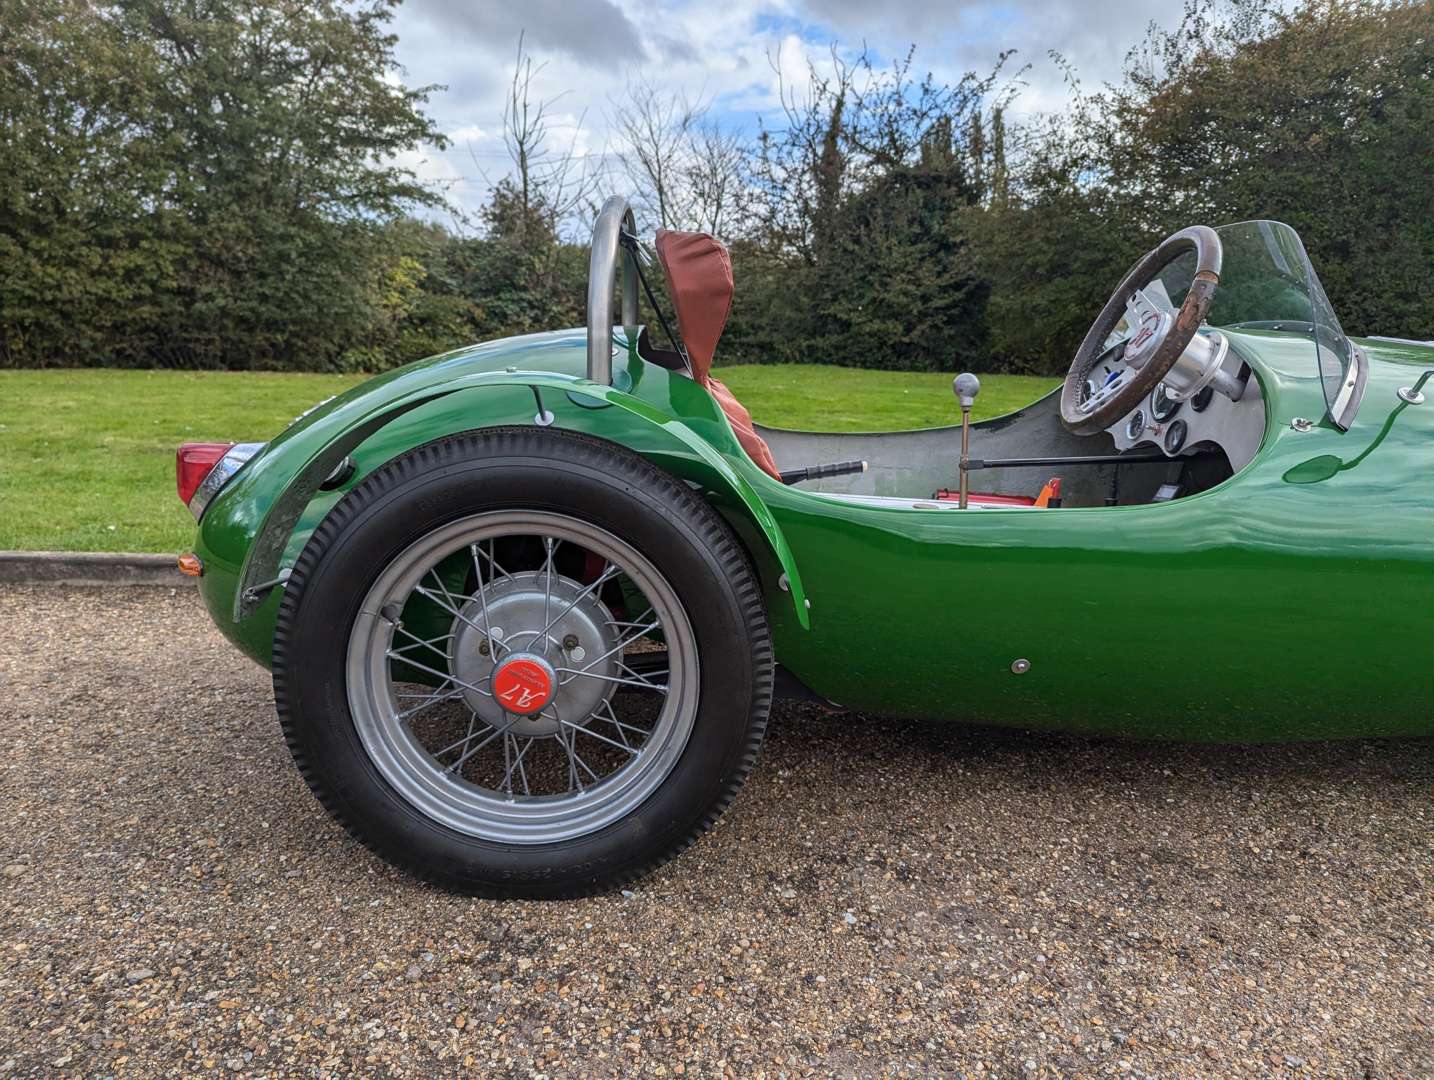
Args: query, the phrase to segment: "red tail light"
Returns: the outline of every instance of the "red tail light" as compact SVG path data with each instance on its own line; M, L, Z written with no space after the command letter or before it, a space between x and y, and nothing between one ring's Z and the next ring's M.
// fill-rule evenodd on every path
M235 444L231 443L186 443L179 446L176 455L176 479L179 498L187 505L205 478Z

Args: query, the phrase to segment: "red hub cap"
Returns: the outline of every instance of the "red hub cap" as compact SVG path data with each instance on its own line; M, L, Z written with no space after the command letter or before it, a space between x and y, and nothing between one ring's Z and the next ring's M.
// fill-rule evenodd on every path
M494 696L505 711L522 716L529 716L537 713L552 700L556 687L556 676L551 666L540 657L530 654L516 654L503 661L493 672L492 685Z

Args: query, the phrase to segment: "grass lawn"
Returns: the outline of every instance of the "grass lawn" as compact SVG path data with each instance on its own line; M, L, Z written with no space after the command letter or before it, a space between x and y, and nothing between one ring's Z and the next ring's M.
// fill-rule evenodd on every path
M360 380L356 377L296 374L77 370L69 371L0 371L0 549L179 552L192 542L193 520L174 494L173 451L183 441L261 441L274 436L304 409ZM762 424L824 430L891 430L948 424L960 420L947 375L864 371L823 366L726 366L717 373ZM1023 405L1055 385L1055 379L1014 376L986 376L975 414L988 417Z
M959 424L961 414L952 390L953 374L874 371L821 365L744 365L715 368L715 373L748 408L756 422L774 427L829 431L889 431ZM975 419L989 418L1018 409L1046 393L1060 382L1056 377L985 375L973 415Z

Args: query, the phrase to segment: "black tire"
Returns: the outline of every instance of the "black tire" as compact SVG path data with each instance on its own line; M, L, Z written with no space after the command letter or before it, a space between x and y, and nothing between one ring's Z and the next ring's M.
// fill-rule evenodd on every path
M272 662L276 708L293 759L321 803L352 835L387 861L426 880L454 890L496 897L561 898L608 890L643 875L682 851L718 819L752 769L766 725L773 685L773 652L760 588L744 553L726 523L689 487L622 447L587 436L537 428L494 428L452 437L419 447L375 471L333 509L315 531L293 568L277 616ZM699 695L693 726L679 757L658 788L625 817L591 834L551 844L507 844L453 830L421 812L382 777L363 745L351 714L346 683L347 640L364 597L384 567L415 541L449 522L499 508L556 512L607 530L650 559L674 590L695 633Z

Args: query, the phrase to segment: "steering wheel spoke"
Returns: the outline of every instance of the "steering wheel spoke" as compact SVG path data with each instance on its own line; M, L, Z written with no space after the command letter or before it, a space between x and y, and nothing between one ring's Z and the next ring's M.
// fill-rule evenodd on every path
M1087 380L1088 395L1080 402L1079 409L1086 414L1103 407L1106 401L1118 394L1123 388L1130 369L1125 367L1120 368L1106 368L1104 378L1097 383L1096 379L1100 378L1100 371L1094 372L1092 379Z
M1213 230L1203 226L1194 226L1173 234L1138 262L1105 305L1083 341L1067 373L1060 404L1062 424L1074 434L1092 435L1115 425L1158 385L1190 346L1204 320L1218 284L1222 260L1221 242ZM1178 310L1171 303L1158 276L1175 260L1193 250L1197 268Z

